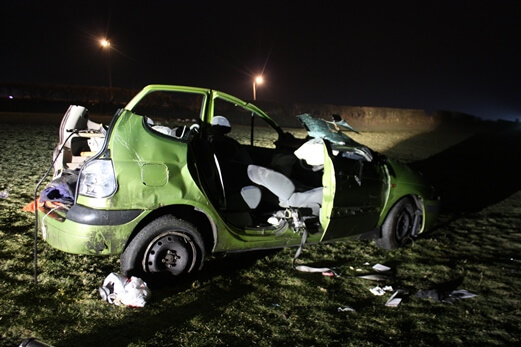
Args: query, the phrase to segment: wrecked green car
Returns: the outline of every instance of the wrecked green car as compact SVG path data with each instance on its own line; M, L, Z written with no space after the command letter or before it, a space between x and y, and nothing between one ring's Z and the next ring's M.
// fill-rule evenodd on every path
M38 220L45 242L65 252L96 255L121 254L121 271L125 276L182 275L201 268L206 256L210 254L299 246L305 234L305 244L343 240L374 239L377 246L394 250L433 225L439 208L439 199L433 188L419 174L403 164L378 153L351 139L345 132L354 131L344 120L338 118L328 121L305 114L296 117L308 132L300 137L285 132L265 113L254 105L220 91L186 86L150 85L138 93L124 108L117 111L108 127L89 120L86 108L71 105L61 122L59 143L53 153L54 177L40 193Z

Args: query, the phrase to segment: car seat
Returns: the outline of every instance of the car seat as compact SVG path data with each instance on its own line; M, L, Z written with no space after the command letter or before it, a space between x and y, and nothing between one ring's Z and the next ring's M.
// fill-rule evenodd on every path
M257 165L249 165L247 169L248 176L251 181L266 188L278 197L280 207L289 208L310 208L313 215L318 216L319 214L323 196L323 187L318 187L301 192L297 192L295 184L286 176L276 171Z

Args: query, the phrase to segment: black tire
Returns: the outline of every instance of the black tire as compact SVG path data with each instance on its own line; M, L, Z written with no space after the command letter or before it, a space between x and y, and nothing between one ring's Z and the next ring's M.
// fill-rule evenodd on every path
M149 280L162 278L167 279L188 274L194 270L199 270L203 264L205 252L202 238L193 225L183 220L178 219L170 215L166 215L158 218L144 227L127 246L120 259L120 266L122 274L128 277L135 276Z
M412 230L415 228L421 228L421 223L415 223L415 219L420 217L416 216L417 206L411 198L403 198L394 205L389 212L381 228L381 238L376 239L375 242L378 247L388 250L393 250L405 245L411 241L413 235L416 235L418 230Z

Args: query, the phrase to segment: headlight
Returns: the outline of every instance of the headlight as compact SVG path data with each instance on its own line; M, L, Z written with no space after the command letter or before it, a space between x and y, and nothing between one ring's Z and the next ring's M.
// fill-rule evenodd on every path
M94 160L87 163L81 170L79 180L79 194L91 197L100 198L104 198L110 196L116 191L117 185L114 171L111 160Z

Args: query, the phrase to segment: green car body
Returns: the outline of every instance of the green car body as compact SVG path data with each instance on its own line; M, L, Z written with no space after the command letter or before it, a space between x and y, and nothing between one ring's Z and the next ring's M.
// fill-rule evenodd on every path
M72 171L78 178L74 185L73 201L66 206L49 207L45 205L40 208L39 220L45 241L56 248L69 253L100 255L122 254L122 270L124 274L166 272L176 275L201 267L205 256L211 253L232 252L298 246L305 230L308 244L341 240L373 239L383 248L393 249L430 227L436 219L440 202L433 188L417 173L404 164L374 152L352 140L341 131L330 131L329 123L303 114L298 118L309 131L316 124L326 133L309 132L323 157L319 166L307 165L291 154L310 138L298 139L283 132L271 118L256 106L222 92L201 88L150 84L137 94L124 108L117 111L110 125L101 131L88 120L84 108L75 117L70 109L62 123L59 148L54 152L55 168L54 182ZM286 165L284 171L291 179L309 176L306 186L322 196L317 214L303 201L297 206L274 206L275 196L268 188L253 180L244 184L258 201L249 204L244 201L247 189L241 189L240 194L227 188L238 182L244 169L274 168L275 158ZM212 120L224 112L235 115L244 138L238 140L251 158L250 165L226 164L217 156L212 144ZM393 206L404 200L408 202L405 214L393 210ZM84 146L95 137L101 138L96 150ZM234 179L227 184L227 170L232 172ZM269 141L255 137L268 132ZM169 95L182 95L183 104ZM79 153L78 148L88 150Z

